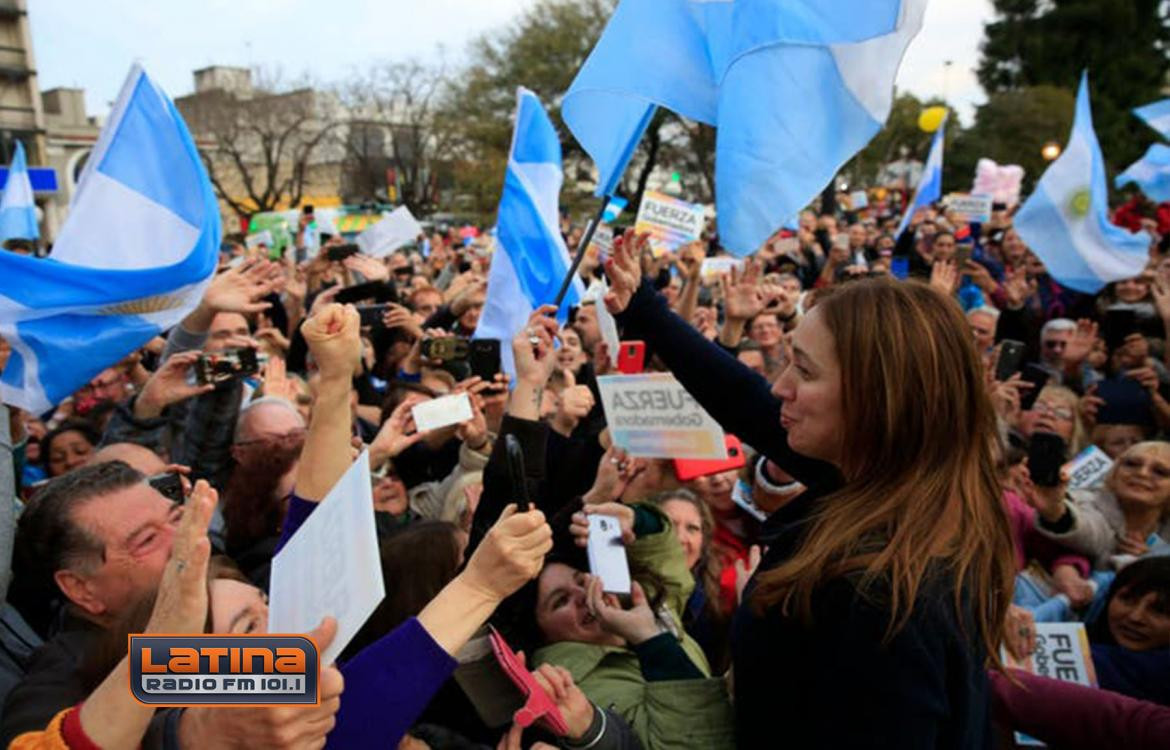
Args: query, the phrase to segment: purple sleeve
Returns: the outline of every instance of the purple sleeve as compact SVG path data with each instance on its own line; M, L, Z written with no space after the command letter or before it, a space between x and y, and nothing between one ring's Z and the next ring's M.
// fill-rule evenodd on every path
M295 492L290 495L280 537L274 551L274 555L282 549L317 506L317 502L311 502L297 496Z
M1170 736L1170 708L1107 691L1055 680L1013 670L1013 677L1021 684L1015 684L1005 675L996 671L989 672L993 694L993 710L996 719L1016 730L1025 732L1052 745L1071 750L1107 747L1124 747L1130 750L1166 748L1166 738Z
M416 618L412 618L363 650L340 668L345 681L340 708L336 716L336 725L327 738L328 748L395 747L425 709L435 694L457 667L457 661L439 646Z

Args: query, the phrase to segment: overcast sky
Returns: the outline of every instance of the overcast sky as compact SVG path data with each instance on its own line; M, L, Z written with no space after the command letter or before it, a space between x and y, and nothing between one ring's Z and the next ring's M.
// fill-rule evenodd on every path
M193 87L192 70L215 64L278 67L290 76L307 71L317 80L335 81L380 59L433 58L440 44L454 61L460 58L469 39L505 24L534 0L341 0L335 3L304 0L107 0L83 3L76 0L29 0L29 13L40 88L64 86L85 88L89 114L106 114L131 63L137 58L173 97L189 93ZM990 16L990 0L929 0L925 26L908 51L897 85L922 97L947 95L968 125L975 105L984 99L973 72L984 23ZM949 75L943 62L953 60Z

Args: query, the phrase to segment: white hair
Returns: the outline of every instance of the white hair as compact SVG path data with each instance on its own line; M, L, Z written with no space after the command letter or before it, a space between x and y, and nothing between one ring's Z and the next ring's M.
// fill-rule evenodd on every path
M968 319L976 314L981 314L989 316L992 320L997 322L1000 316L1000 311L994 307L986 306L981 306L972 309L967 312Z
M1049 321L1041 328L1041 340L1050 333L1058 333L1075 331L1077 325L1075 321L1065 318L1057 318Z
M277 406L285 409L295 416L300 424L305 427L304 420L297 408L286 399L276 396L265 396L251 400L241 407L238 415L234 437L235 442L240 441L244 433L244 424L250 412L255 408L268 405Z

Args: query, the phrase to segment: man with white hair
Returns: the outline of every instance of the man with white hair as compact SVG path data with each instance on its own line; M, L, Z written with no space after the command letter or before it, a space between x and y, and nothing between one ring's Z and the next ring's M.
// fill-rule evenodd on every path
M1064 356L1066 348L1071 340L1076 329L1076 324L1074 320L1063 318L1056 318L1047 322L1041 330L1040 339L1040 367L1050 374L1054 384L1061 384L1064 378L1065 364Z
M982 306L971 309L967 314L967 316L978 353L982 355L988 353L994 346L997 326L1000 313L996 308Z

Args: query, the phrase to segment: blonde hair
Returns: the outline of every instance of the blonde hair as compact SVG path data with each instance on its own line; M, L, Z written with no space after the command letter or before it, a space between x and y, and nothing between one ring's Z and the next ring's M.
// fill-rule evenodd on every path
M1075 392L1065 386L1055 385L1046 385L1041 390L1036 398L1037 403L1046 397L1050 397L1060 401L1072 411L1074 427L1069 447L1069 458L1076 455L1089 444L1089 434L1082 421L1079 408L1079 398Z

